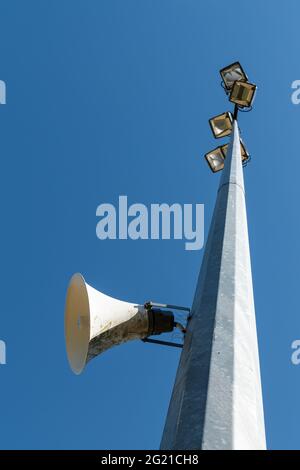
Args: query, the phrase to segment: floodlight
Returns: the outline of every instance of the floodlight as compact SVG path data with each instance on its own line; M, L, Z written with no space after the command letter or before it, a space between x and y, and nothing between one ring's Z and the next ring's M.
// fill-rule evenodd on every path
M256 85L250 83L238 81L236 81L232 87L229 100L237 105L241 107L250 107L253 101L255 94L256 89Z
M250 157L250 156L245 146L244 142L240 138L241 152L242 162L245 163ZM227 152L229 145L230 144L226 144L221 147L221 150L224 156L224 158L226 158Z
M241 81L245 82L249 79L248 78L242 67L239 62L236 62L220 70L220 73L225 86L226 90L230 91L236 81Z
M205 155L206 160L210 168L214 173L219 171L223 169L224 167L224 161L225 155L223 151L221 146L219 146Z
M223 169L224 167L224 161L226 157L229 145L230 144L226 144L222 146L220 146L209 152L205 155L206 160L211 170L215 173ZM250 156L242 139L240 139L241 151L242 162L244 163L249 160Z
M210 119L209 122L211 128L215 138L219 138L224 137L228 135L232 132L232 124L233 120L232 115L230 112L226 112L222 114L221 114Z

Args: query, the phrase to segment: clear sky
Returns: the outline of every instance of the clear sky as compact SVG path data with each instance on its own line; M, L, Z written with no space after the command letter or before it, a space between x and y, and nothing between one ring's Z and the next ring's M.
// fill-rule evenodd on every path
M274 449L300 448L299 427L300 414L299 403L300 367L291 364L291 342L300 338L299 301L299 135L300 107L291 103L291 82L300 78L299 57L299 2L252 1L144 0L0 0L0 78L7 84L7 104L0 107L1 201L1 294L0 337L7 344L7 364L0 367L0 448L52 448L147 449L158 448L179 358L178 350L134 342L111 350L93 361L79 378L70 372L65 353L63 321L66 287L73 272L82 272L89 283L105 293L128 301L141 302L152 299L185 305L191 305L203 251L186 251L181 240L99 240L96 236L96 207L104 202L117 204L118 195L127 194L129 203L205 203L205 229L207 234L220 176L211 174L202 156L216 145L207 122L208 118L231 108L220 85L219 69L238 59L258 87L254 110L240 117L242 134L253 159L245 170L245 177L268 447Z

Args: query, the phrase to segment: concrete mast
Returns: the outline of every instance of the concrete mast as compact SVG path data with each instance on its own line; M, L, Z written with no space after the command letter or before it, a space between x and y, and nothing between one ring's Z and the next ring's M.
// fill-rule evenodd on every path
M221 178L215 207L195 294L192 309L192 316L188 326L185 342L179 365L162 438L161 449L189 450L212 449L266 449L266 444L255 315L243 175L238 124L235 119L230 143Z

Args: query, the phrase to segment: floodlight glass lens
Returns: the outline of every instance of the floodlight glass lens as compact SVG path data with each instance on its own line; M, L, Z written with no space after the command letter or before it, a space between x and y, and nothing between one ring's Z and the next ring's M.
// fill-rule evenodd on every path
M222 151L220 147L219 147L206 154L205 157L212 171L215 172L222 170L224 166L224 156Z
M232 118L230 113L224 113L222 114L217 116L211 119L210 120L210 124L215 138L219 138L224 137L228 135L232 132Z
M256 86L252 84L243 82L235 82L230 95L230 101L233 102L238 105L244 107L250 107L253 100L256 88Z
M241 66L238 61L237 63L232 64L227 67L226 67L220 71L222 78L227 89L230 90L236 81L247 81L247 77Z

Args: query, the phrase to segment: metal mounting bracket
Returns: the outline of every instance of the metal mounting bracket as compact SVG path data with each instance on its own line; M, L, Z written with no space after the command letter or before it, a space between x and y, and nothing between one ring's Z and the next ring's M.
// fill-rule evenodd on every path
M183 344L170 342L166 341L152 339L148 338L145 338L141 340L144 342L151 343L168 346L179 348L183 348Z

